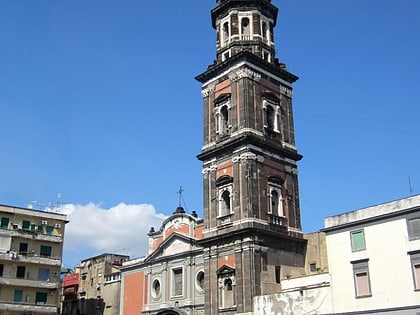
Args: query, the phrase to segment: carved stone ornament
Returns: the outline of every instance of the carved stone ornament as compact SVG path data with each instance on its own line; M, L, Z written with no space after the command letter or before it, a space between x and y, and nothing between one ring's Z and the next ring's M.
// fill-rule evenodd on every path
M215 89L215 87L216 86L212 85L207 88L202 89L202 97L208 97L210 93L214 93Z
M212 172L215 172L217 169L217 165L211 165L211 166L204 168L203 167L202 174L205 175L206 175Z
M281 85L280 86L280 92L285 95L289 97L292 97L293 93L293 91L289 88L285 86Z
M248 68L242 68L235 71L229 75L230 80L233 82L234 82L242 78L250 78L256 80L254 81L258 81L261 79L261 75L258 73Z
M232 158L232 162L235 163L241 162L243 163L249 160L254 160L259 162L263 162L264 161L264 157L260 156L250 152L249 152L238 155Z

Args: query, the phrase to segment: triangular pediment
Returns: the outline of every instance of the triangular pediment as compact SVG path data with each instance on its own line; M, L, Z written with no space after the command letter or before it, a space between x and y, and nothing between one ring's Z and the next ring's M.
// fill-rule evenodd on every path
M235 272L235 269L229 266L225 265L221 266L216 272L218 275L227 274L231 274Z
M182 234L173 233L163 242L159 246L156 250L149 255L146 259L148 261L162 257L175 255L190 251L194 248L191 246L195 244L196 240L192 238L186 236Z

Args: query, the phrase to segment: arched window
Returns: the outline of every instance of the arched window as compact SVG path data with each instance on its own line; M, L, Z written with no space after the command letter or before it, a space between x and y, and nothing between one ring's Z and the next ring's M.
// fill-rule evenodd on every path
M226 22L224 24L223 22L222 31L222 37L223 35L222 42L223 44L227 44L229 40L229 24L230 23Z
M261 30L262 35L263 39L267 39L267 23L263 21L262 23Z
M233 213L232 206L232 186L233 178L229 176L223 176L219 178L218 178L216 182L216 186L218 187L218 216L221 217L227 216Z
M230 107L231 109L230 94L228 93L219 96L215 101L215 119L216 129L215 127L216 134L219 134L219 136L223 136L229 134L230 132Z
M219 201L219 215L221 216L225 216L230 214L231 212L231 199L230 201L231 195L228 189L224 190L223 190L220 196Z
M245 17L241 19L241 30L242 40L249 40L250 38L250 32L251 34L250 27L250 23L249 18Z
M269 188L271 189L270 193L270 203L271 205L270 210L273 215L278 216L284 216L283 209L283 199L281 193L281 189L273 186Z
M272 106L270 105L269 104L266 108L266 118L267 128L272 131L275 130L275 112Z
M233 284L231 279L229 278L224 280L224 307L232 307L234 304L234 297Z
M279 104L279 101L275 101L268 98L263 100L263 108L265 112L265 117L264 126L269 132L280 133L281 117L281 112Z
M282 188L283 180L280 178L275 176L271 176L268 181L269 201L269 213L270 213L274 216L284 217L284 209L283 205Z
M222 134L226 134L228 130L229 124L229 119L228 106L226 105L224 106L222 106L220 112L220 133Z
M219 296L218 300L219 308L223 309L236 307L235 306L235 270L228 266L224 265L217 271L218 283L219 292Z

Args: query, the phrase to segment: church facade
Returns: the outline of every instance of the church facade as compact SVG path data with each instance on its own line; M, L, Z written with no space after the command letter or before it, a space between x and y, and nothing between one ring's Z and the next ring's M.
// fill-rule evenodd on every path
M203 109L203 146L198 158L202 162L203 190L203 218L199 219L196 214L187 214L180 206L158 229L149 231L150 248L147 257L125 263L122 270L121 314L251 314L253 310L253 297L280 292L282 279L305 274L305 257L307 240L303 236L301 228L298 186L297 163L302 157L297 150L295 142L292 104L293 84L298 78L287 69L276 57L274 30L277 20L278 9L268 0L218 0L216 6L211 12L212 25L217 35L216 61L195 78L202 84Z

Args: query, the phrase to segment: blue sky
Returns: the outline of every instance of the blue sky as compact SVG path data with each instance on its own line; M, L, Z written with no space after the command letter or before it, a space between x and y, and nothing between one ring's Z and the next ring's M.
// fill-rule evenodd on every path
M61 205L71 222L67 225L64 262L72 266L82 259L106 251L140 256L146 252L148 228L159 225L164 216L172 213L178 204L178 188L183 185L185 210L202 213L202 188L201 165L196 158L202 146L202 104L200 84L193 79L215 60L215 33L211 26L210 11L217 1L205 0L168 1L112 0L34 1L0 1L0 203L25 207L30 204L39 209ZM275 34L277 56L299 79L294 86L294 112L297 146L304 158L299 164L300 196L303 228L306 233L322 228L324 217L420 193L420 92L420 2L415 0L322 0L272 0L280 9Z

